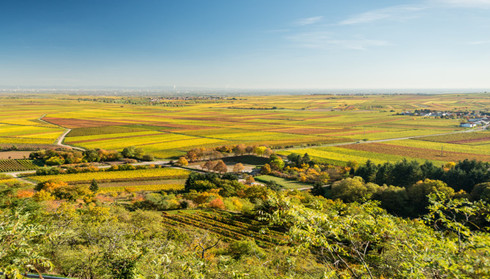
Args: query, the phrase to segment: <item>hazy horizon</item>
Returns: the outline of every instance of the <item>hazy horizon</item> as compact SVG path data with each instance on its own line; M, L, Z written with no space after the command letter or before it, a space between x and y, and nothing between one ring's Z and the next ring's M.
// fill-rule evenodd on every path
M485 94L490 90L486 89L459 89L443 88L439 89L409 88L394 89L372 88L357 89L353 88L335 89L261 89L221 88L209 88L189 87L175 88L167 86L168 87L149 87L145 88L139 87L97 87L47 88L0 88L0 95L19 94L43 94L92 95L137 96L177 96L181 95L188 96L244 96L293 95L393 95L432 95L455 94Z

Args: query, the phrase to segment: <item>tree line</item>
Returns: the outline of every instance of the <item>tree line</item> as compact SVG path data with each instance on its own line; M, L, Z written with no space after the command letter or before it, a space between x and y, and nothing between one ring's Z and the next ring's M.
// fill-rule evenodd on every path
M441 180L456 191L464 190L467 193L471 193L475 185L485 182L490 181L490 163L479 161L466 159L457 163L450 163L444 166L439 167L428 161L422 164L416 161L409 161L405 159L396 163L386 163L377 165L368 160L366 164L351 170L351 174L362 177L367 182L372 182L380 185L385 184L406 187L412 185L418 181L426 179Z
M264 146L254 146L242 144L227 146L222 146L211 148L203 148L205 147L191 149L186 153L185 158L190 162L200 161L207 160L213 160L221 158L228 156L233 156L254 155L268 157L274 153L270 147Z
M29 158L34 161L37 165L44 166L44 165L55 166L66 164L75 164L96 162L115 161L126 159L132 159L148 161L154 160L153 156L144 152L141 148L128 147L120 151L110 151L102 149L91 149L83 151L61 149L63 150L52 150L54 149L36 151L29 154Z

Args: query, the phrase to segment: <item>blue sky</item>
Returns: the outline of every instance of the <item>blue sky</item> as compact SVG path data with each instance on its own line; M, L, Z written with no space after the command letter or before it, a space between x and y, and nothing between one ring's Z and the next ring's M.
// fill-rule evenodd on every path
M276 0L87 0L1 0L0 8L0 87L156 87L161 86L260 89L275 88L294 89L410 88L490 88L490 0L444 0L392 1Z

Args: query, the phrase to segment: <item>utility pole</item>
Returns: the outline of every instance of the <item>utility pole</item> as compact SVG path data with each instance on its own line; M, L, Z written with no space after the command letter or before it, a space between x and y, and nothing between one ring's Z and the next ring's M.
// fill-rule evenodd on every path
M443 154L443 145L441 145L441 157L445 156Z

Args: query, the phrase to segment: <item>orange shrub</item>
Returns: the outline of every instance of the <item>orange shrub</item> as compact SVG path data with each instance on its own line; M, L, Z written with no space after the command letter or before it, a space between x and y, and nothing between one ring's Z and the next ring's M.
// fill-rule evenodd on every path
M69 185L66 182L62 181L51 180L49 181L43 182L41 183L36 187L38 191L43 190L47 191L48 192L52 192L56 189L61 187L65 187Z
M32 190L20 190L18 191L17 192L17 198L30 198L34 196L35 192Z
M106 195L97 195L96 198L96 200L102 203L112 203L116 200L114 198Z
M222 199L220 198L216 198L214 199L209 203L209 207L214 208L220 209L223 210L226 208L224 203Z
M219 190L220 189L211 189L210 191L197 193L197 195L190 198L197 204L203 204L207 202L217 198L221 198L222 197L218 194Z

